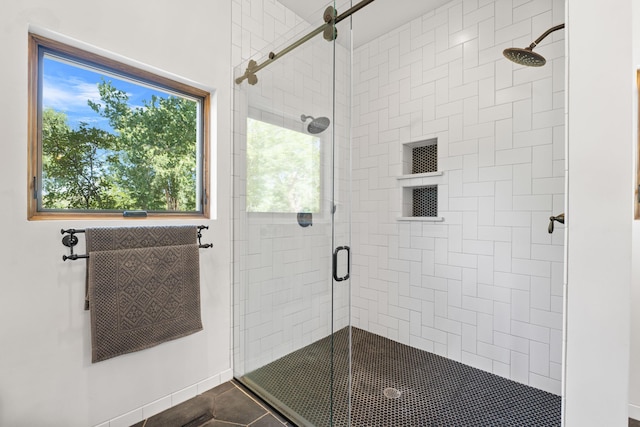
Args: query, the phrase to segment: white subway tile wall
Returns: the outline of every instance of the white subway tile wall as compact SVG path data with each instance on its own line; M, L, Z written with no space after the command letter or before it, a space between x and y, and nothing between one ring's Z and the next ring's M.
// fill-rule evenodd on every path
M257 73L258 82L254 87L245 82L234 87L234 268L234 372L240 376L315 341L349 324L349 288L347 284L333 286L331 276L332 232L335 237L335 246L348 244L349 180L343 172L348 170L350 92L349 73L351 68L348 50L340 45L333 46L319 36ZM330 116L333 128L321 134L321 212L313 213L313 226L303 228L298 224L295 213L246 213L246 121L248 116L303 132L302 114L318 117ZM234 41L233 57L235 65L234 78L242 75L250 58L260 63L266 59L270 51L276 52L317 26L312 26L274 0L234 0L233 32L242 36ZM336 174L339 178L335 185L336 215L341 223L332 229L330 212L332 208L331 162L332 136L336 132ZM345 23L339 30L345 40ZM336 80L334 90L334 59ZM398 323L391 317L391 325Z
M549 216L564 212L564 32L553 33L535 49L549 61L543 68L525 68L503 59L502 50L510 46L524 47L553 25L564 22L563 0L527 1L494 0L454 1L356 49L354 54L353 205L353 300L352 317L353 325L559 395L561 387L563 228L550 236L547 231ZM408 224L395 221L402 215L402 191L393 178L402 174L402 145L432 138L438 138L438 166L443 173L438 182L438 216L445 218L442 223ZM396 188L384 184L394 182Z
M564 22L563 0L455 0L360 47L354 52L352 123L352 242L351 319L354 326L553 393L560 394L562 335L563 229L547 234L548 217L564 212L564 31L554 32L536 48L549 62L542 68L527 68L513 64L502 57L504 47L525 47L549 27ZM251 224L244 213L245 166L243 156L244 124L249 106L267 106L277 113L300 110L306 114L325 106L329 90L322 76L332 65L312 53L297 52L294 66L261 71L263 85L250 101L244 88L236 88L234 111L234 216L235 226L234 267L234 342L236 372L244 372L247 355L257 366L321 337L331 303L320 268L330 250L323 240L326 231L320 223L308 228L317 237L310 247L297 237L300 226ZM274 0L233 0L233 63L240 65L234 76L241 75L249 57L261 57L298 33L303 21ZM430 139L438 139L438 215L445 219L440 223L397 222L403 211L403 191L397 177L403 174L403 144ZM338 112L348 115L349 78L339 78ZM349 75L349 62L338 55L339 75ZM338 183L339 197L347 197L348 182ZM349 315L348 305L339 309L341 320ZM296 271L295 279L282 280L285 272ZM253 343L248 356L240 342ZM320 305L311 305L310 297L319 297ZM349 129L341 129L340 134L347 138ZM315 320L305 320L310 310ZM255 283L246 289L239 283Z

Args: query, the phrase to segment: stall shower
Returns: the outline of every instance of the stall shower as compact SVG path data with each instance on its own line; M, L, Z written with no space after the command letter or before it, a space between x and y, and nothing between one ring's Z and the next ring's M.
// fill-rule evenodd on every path
M383 14L391 0L318 4L316 14L295 10L297 2L269 0L233 0L235 77L234 90L234 376L298 425L333 426L414 425L485 425L526 426L560 425L564 250L563 217L565 196L564 79L564 1L453 0L424 10L394 28L356 44L352 39L360 25L376 25L385 19L365 23L355 18ZM505 60L511 46L523 46L543 58L530 67ZM355 7L360 11L335 23L335 18ZM297 42L311 32L319 35Z

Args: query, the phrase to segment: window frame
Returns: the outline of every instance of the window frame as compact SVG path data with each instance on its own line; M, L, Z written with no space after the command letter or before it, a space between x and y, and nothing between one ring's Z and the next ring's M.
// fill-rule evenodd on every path
M124 62L113 59L55 40L29 32L28 61L28 125L27 220L56 219L115 219L150 218L154 219L187 218L210 218L210 163L211 95L208 91L135 67ZM148 211L144 217L125 217L122 211L60 210L39 210L39 203L41 199L42 165L42 89L43 85L40 60L40 52L41 48L105 71L139 83L146 84L191 96L201 101L200 136L200 160L200 210L187 212L171 211Z

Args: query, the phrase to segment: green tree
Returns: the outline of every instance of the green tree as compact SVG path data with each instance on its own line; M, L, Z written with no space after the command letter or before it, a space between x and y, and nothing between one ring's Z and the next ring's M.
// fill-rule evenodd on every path
M299 212L303 211L318 212L320 205L320 140L315 137L256 120L249 119L247 123L247 212Z
M186 211L196 209L196 198L197 102L176 96L160 97L153 95L150 100L143 101L143 107L133 107L129 105L129 96L125 92L114 87L111 82L102 81L98 86L101 103L89 101L90 107L97 113L108 120L110 125L118 133L118 154L117 161L112 159L110 167L113 172L113 178L119 188L129 195L133 203L128 209Z
M89 127L83 122L77 130L71 129L67 122L67 115L49 108L43 111L42 128L43 207L51 209L112 209L116 207L117 196L113 182L107 172L108 152L116 146L115 136L97 128Z

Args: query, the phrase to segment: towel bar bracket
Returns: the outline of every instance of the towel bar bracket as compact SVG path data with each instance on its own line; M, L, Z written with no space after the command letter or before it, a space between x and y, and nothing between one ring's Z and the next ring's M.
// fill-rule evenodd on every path
M61 229L61 234L65 235L63 236L62 241L63 245L69 247L70 253L69 255L63 255L62 257L63 261L70 260L75 260L84 258L88 258L88 255L79 255L74 253L74 248L78 243L78 237L74 234L79 233L84 233L86 230L70 229L66 229L68 230Z
M202 230L205 229L209 230L209 226L208 226L201 225L196 228L198 229L197 236L199 247L200 248L209 248L213 247L213 244L209 243L205 244L202 244L201 240L202 236Z
M65 235L62 240L63 245L64 245L71 248L72 247L78 244L78 237L73 234L68 234L70 235Z

